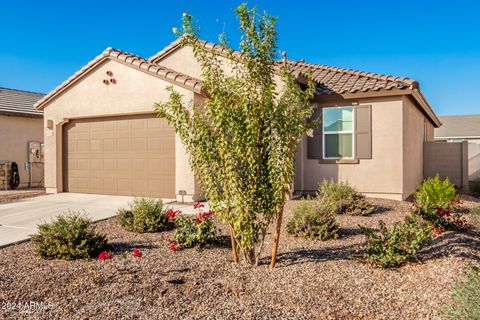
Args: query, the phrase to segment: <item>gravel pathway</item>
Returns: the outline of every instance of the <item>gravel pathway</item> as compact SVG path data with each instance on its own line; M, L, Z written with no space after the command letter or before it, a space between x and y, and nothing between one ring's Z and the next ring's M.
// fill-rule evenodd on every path
M35 319L283 319L439 319L439 309L448 301L450 286L468 265L480 265L480 233L445 233L431 242L418 256L419 261L394 270L381 270L358 264L348 258L356 252L365 239L359 232L358 224L374 227L380 218L389 224L402 220L411 205L406 202L372 199L379 212L369 217L336 216L341 228L340 239L322 242L297 239L284 233L281 240L278 267L272 271L268 269L268 257L259 268L249 268L232 264L226 236L224 244L207 248L203 251L185 250L174 253L167 246L170 233L148 234L139 235L123 231L113 218L96 224L98 232L106 234L112 246L113 259L108 261L88 260L68 262L64 261L44 261L34 256L31 242L0 249L0 318L13 319L23 316ZM21 310L12 310L6 307L8 303L21 302ZM143 258L135 258L130 252L137 247L144 253ZM27 310L25 302L43 303L47 308L38 305ZM287 204L286 214L288 219L290 207L296 203L292 201ZM265 252L269 254L270 241Z

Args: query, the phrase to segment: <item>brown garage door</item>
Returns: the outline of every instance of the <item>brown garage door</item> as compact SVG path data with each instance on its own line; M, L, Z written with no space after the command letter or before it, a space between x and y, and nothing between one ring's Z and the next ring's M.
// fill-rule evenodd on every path
M164 120L157 118L153 115L115 117L73 120L66 124L63 131L63 182L65 191L84 193L137 196L165 197L175 198L175 137L173 129L168 126Z

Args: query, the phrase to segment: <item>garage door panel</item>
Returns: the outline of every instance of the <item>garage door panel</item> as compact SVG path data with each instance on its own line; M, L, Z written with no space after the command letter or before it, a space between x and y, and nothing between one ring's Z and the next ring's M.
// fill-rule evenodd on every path
M86 139L80 139L76 140L76 151L78 152L89 153L90 151L90 141Z
M167 197L175 197L175 136L174 132L163 119L159 119L153 115L140 116L120 117L73 120L65 125L63 134L64 154L64 190L72 192L123 195Z

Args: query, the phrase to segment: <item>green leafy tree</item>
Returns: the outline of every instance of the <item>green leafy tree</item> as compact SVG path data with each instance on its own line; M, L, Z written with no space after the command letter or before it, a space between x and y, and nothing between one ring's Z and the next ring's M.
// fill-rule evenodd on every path
M193 22L193 17L186 12L182 17L183 29L176 32L184 45L192 46L195 57L202 69L202 87L208 94L202 106L193 106L193 102L185 103L180 93L169 87L170 97L166 102L154 104L159 115L175 128L189 155L190 163L212 207L216 211L222 222L229 224L234 262L241 255L246 263L258 265L268 227L276 222L275 240L273 245L271 267L275 266L284 206L293 181L295 150L302 136L318 123L305 121L313 114L310 102L315 93L316 86L308 74L302 86L288 69L286 61L282 63L277 60L277 44L276 19L264 13L260 14L256 8L250 9L244 4L236 9L242 35L239 52L231 49L225 35L219 35L220 50L208 50L198 36L198 29ZM225 55L231 70L225 71Z

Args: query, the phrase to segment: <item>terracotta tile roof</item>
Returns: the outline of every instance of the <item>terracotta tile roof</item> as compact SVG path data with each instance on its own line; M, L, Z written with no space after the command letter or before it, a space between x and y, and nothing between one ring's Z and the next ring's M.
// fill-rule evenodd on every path
M328 94L337 93L337 94L373 91L377 91L381 89L411 89L418 88L418 82L412 79L385 75L335 67L316 64L307 63L300 61L287 60L288 65L295 74L305 74L308 72L313 72L313 79L318 85L317 90L319 94Z
M43 112L34 108L34 104L44 96L44 94L20 90L5 88L0 88L0 114L5 115L17 116L30 117L36 117L40 118L43 117Z
M288 60L288 64L295 74L304 74L308 71L313 71L314 80L319 84L318 92L327 94L336 93L341 94L347 92L353 93L358 91L365 92L371 90L376 91L382 89L407 89L418 88L418 82L412 79L378 74L316 64L307 63L300 61ZM181 39L177 39L160 51L148 59L153 62L158 62L164 57L173 51L182 46ZM226 51L222 46L202 40L198 40L206 49L213 50L221 55L226 55ZM241 58L241 53L237 51L236 55ZM279 61L278 65L284 62Z
M169 82L201 94L205 94L201 86L201 81L152 62L136 55L112 48L107 48L99 55L65 81L36 103L34 107L41 110L45 105L49 101L59 94L71 84L82 77L84 75L90 70L107 59L113 60L130 66L139 70L160 78Z
M417 81L408 78L391 76L348 69L308 63L301 61L288 60L287 62L296 76L301 75L310 70L313 72L314 79L318 85L317 90L318 94L337 94L370 92L397 89L406 90L405 94L410 94L418 104L420 108L428 117L437 128L442 124L426 99L421 92ZM182 46L181 39L177 39L156 54L149 58L150 61L161 64L161 60L168 55ZM206 48L212 50L222 56L226 56L225 49L218 45L201 40L198 41ZM237 51L234 54L241 59L241 53ZM284 62L279 61L277 66Z

